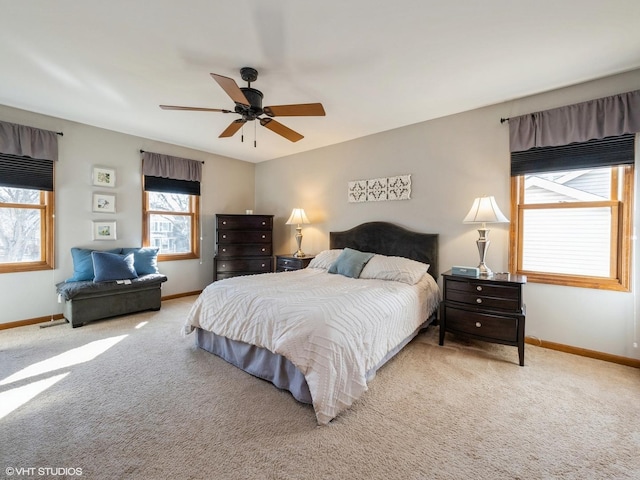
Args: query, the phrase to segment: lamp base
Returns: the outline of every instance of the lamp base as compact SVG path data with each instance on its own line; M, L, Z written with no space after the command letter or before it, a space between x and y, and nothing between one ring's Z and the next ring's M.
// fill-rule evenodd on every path
M478 265L479 273L479 277L482 278L488 278L493 276L493 273L491 269L483 262L482 262Z
M301 258L306 256L304 252L301 249L301 243L303 235L301 233L301 228L299 224L297 228L296 227L296 232L297 232L295 236L297 244L298 250L293 255L293 257L297 258Z
M490 229L485 228L483 224L483 228L478 229L480 237L476 242L478 248L480 259L480 264L478 265L479 273L479 277L484 278L493 276L492 270L486 265L485 260L486 253L490 244L490 239L489 241L488 236Z

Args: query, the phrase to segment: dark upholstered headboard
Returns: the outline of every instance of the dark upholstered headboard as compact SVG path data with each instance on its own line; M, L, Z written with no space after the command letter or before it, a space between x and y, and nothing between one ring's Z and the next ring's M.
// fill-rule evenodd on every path
M330 248L336 249L349 247L364 252L370 252L390 256L399 256L415 260L430 265L429 272L437 282L439 273L438 268L438 234L429 234L414 232L394 224L386 222L368 222L345 231L337 232L330 232Z

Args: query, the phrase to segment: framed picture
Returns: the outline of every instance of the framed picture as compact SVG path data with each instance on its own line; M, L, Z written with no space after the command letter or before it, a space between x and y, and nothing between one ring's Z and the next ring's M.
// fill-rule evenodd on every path
M115 203L116 197L115 195L98 193L94 193L93 196L92 211L100 213L115 213Z
M93 240L116 240L116 221L93 221Z
M93 185L97 186L108 187L115 187L116 183L116 173L114 169L107 168L101 167L94 167L92 176L93 180Z

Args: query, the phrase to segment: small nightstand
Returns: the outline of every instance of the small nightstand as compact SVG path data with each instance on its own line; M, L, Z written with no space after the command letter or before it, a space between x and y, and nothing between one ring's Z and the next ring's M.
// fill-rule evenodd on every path
M443 345L445 333L450 332L489 342L518 346L519 365L524 367L524 352L525 308L522 297L522 287L526 282L526 276L511 274L495 274L489 278L477 278L454 275L449 271L443 274L443 300L441 304L439 345Z
M309 255L302 257L295 257L292 255L276 255L276 272L281 272L297 270L302 269L307 267L310 262L314 257Z

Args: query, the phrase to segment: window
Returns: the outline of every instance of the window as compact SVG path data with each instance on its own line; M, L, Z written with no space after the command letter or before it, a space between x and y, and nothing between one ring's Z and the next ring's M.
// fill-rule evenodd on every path
M53 192L0 186L0 273L40 270L53 268Z
M141 151L144 192L143 203L144 207L143 222L143 245L159 247L159 260L171 260L199 258L199 209L200 183L202 175L202 162L161 154Z
M538 171L512 177L512 225L510 266L512 271L527 275L529 280L534 282L628 291L630 283L632 203L633 195L633 164L553 171Z
M58 133L26 126L0 121L0 273L54 269L54 164L58 158Z
M199 196L179 193L144 191L144 235L143 244L147 246L155 246L159 248L159 260L172 260L190 258L197 258L199 254L198 229L199 223Z

